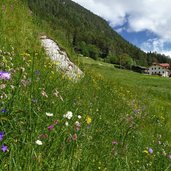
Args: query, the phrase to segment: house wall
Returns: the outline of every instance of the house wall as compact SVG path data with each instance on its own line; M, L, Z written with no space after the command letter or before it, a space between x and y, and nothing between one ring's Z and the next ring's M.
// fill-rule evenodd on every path
M168 77L169 76L168 71L168 70L162 67L157 65L152 65L154 66L149 67L148 72L148 74L152 75L156 75L160 74L161 76Z

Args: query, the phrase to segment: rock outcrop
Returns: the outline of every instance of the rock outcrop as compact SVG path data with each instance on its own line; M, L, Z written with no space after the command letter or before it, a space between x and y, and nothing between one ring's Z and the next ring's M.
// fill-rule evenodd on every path
M69 78L75 81L79 80L84 75L82 71L73 63L70 61L66 52L61 50L57 44L57 43L50 39L45 36L41 36L40 38L42 46L43 46L45 50L47 55L51 58L52 61L56 63L57 69L58 70L62 71Z

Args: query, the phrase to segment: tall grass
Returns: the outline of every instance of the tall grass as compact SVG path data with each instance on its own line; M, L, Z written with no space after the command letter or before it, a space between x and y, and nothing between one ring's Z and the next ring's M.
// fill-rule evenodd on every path
M56 67L54 63L47 58L38 41L39 31L44 29L40 27L39 20L33 17L27 7L19 1L0 1L0 6L5 5L5 9L0 12L1 17L0 24L0 50L0 70L11 73L11 80L0 79L0 108L1 112L0 119L0 131L6 132L0 141L0 145L6 145L9 150L0 152L0 166L1 170L30 170L80 170L88 171L96 170L170 170L170 141L169 137L170 131L169 122L169 97L165 99L166 96L161 97L162 102L158 103L158 99L162 90L165 92L170 86L170 80L166 81L156 77L156 82L151 78L145 79L143 76L125 71L115 70L107 65L99 67L96 63L92 66L83 63L82 68L85 73L85 77L76 84L66 78L64 74L56 72ZM71 119L63 116L70 110L73 115ZM137 87L136 80L144 84ZM156 85L158 88L158 93L154 92ZM52 116L47 116L46 112L54 114ZM42 145L36 143L37 139L41 141ZM57 41L64 42L63 37ZM13 13L11 13L11 5L13 5ZM160 85L158 81L165 84ZM45 29L49 28L47 24ZM167 105L163 102L166 100ZM69 53L74 53L69 50Z

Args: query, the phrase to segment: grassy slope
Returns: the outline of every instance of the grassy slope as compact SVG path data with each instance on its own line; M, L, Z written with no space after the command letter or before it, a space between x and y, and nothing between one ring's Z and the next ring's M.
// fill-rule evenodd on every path
M145 75L137 73L130 71L117 69L111 64L107 64L102 62L98 62L88 58L80 57L80 62L84 63L86 69L92 68L94 72L102 74L105 78L113 82L118 84L118 85L126 87L131 90L133 94L137 96L137 98L141 99L142 101L146 102L149 107L149 113L155 113L159 115L161 115L161 113L166 114L168 115L168 119L171 120L170 113L171 115L170 109L171 105L170 100L171 102L171 91L170 93L171 86L171 82L170 78L161 78L163 77Z
M106 75L104 76L110 80L115 81L116 81L125 86L129 85L131 87L135 87L142 90L143 89L149 93L156 97L155 100L159 99L158 100L165 103L170 102L171 98L171 93L169 90L171 89L171 85L170 82L171 82L170 78L161 78L163 77L145 75L137 73L131 71L123 70L116 69L112 64L108 64L101 62L97 62L92 59L82 57L81 59L80 57L80 62L82 62L89 65L86 66L92 68L95 70L98 70L95 72L99 72L104 75ZM93 65L93 67L90 66Z
M0 85L5 84L6 88L0 90L1 99L0 104L1 109L6 109L5 113L1 112L0 119L0 131L5 131L5 136L0 145L6 144L9 150L6 153L0 152L1 170L98 170L163 170L170 167L170 161L163 153L170 154L170 143L169 137L170 129L168 120L170 104L170 80L156 77L150 77L130 72L113 69L113 66L108 64L97 65L97 62L84 58L80 61L80 65L85 72L85 78L76 84L69 80L65 79L63 75L55 71L55 65L49 61L41 47L38 38L39 34L44 32L59 42L61 46L66 48L68 53L75 59L74 54L67 45L61 32L51 30L45 22L41 22L32 16L25 5L21 4L18 0L6 0L0 2L0 7L5 4L5 10L0 11L1 18L0 23L0 48L3 52L0 57L1 59L1 70L12 72L12 79L9 81L1 81ZM73 111L73 118L69 121L69 127L65 126L66 119L62 116L68 111ZM83 116L79 121L81 124L81 129L77 131L74 125L78 115ZM59 122L52 131L48 131L48 126L53 124L55 119ZM144 151L149 147L153 148L154 154L147 154ZM50 118L45 115L46 111L54 113L54 117ZM44 145L38 146L35 141L40 138ZM41 138L40 134L47 134L48 138ZM92 121L89 125L86 120L88 116ZM77 134L77 141L73 140L73 134ZM55 90L58 90L60 95L55 96ZM113 140L117 141L118 145L112 145ZM157 143L161 140L161 144Z

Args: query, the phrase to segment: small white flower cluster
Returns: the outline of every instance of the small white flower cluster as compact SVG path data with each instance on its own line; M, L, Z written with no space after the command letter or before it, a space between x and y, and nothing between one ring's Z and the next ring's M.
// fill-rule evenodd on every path
M46 112L46 115L50 117L54 116L53 115L53 113L50 113Z
M62 117L66 118L70 120L72 118L73 114L71 111L69 111Z
M43 144L42 141L38 140L35 142L37 145L42 145Z
M69 124L66 120L65 125L68 126L69 126Z
M80 124L77 120L75 123L75 126L80 127Z
M81 115L78 115L78 119L81 119L82 118Z

